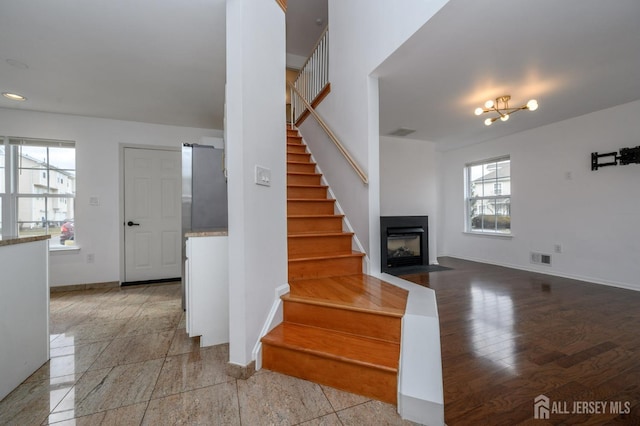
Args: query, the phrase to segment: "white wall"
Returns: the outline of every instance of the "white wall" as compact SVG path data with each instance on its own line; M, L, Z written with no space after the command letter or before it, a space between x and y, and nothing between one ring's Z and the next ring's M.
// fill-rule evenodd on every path
M440 164L441 201L439 254L453 256L640 290L640 234L638 230L640 214L640 165L635 164L590 170L590 153L617 151L621 148L640 146L640 101L637 101L473 146L441 153ZM512 191L512 239L463 234L464 214L463 170L465 163L501 155L511 155ZM552 266L536 266L528 261L531 250L552 255ZM562 244L562 253L554 253L554 244Z
M436 144L426 141L380 136L380 210L381 216L429 216L429 263L437 263L437 239L438 211L437 203L438 171Z
M301 127L301 131L350 221L359 239L370 256L373 267L379 263L378 243L379 233L379 202L378 165L379 141L377 79L370 76L374 69L446 3L446 0L433 1L411 0L400 3L377 0L355 0L349 1L329 0L330 62L329 77L331 85L331 92L318 108L320 114L359 164L369 176L369 185L364 185L331 143L321 132L310 117Z
M20 137L71 140L76 142L77 191L75 203L76 215L75 219L78 251L52 252L50 262L50 284L54 286L121 281L122 249L120 239L121 222L120 177L120 144L128 144L158 146L179 148L183 142L199 143L203 136L220 137L223 133L219 130L190 128L66 115L33 112L10 109L0 109L0 134ZM100 206L89 206L89 197L99 197ZM87 254L94 254L94 263L86 263Z
M252 352L275 297L275 289L287 283L286 186L285 80L285 15L275 1L253 0L228 0L227 5L227 101L226 127L228 156L229 220L230 362L242 366L248 365L252 360ZM254 172L256 164L271 169L271 187L259 186L254 183Z

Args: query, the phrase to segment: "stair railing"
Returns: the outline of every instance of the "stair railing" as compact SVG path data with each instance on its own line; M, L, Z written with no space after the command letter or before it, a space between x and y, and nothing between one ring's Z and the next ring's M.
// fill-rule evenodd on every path
M295 87L299 90L303 98L308 100L313 104L316 99L325 89L329 83L329 71L328 67L329 61L329 36L327 27L319 38L310 55L305 62L294 82ZM294 123L298 121L305 111L304 105L299 100L295 101L291 98L294 121Z
M315 110L309 102L303 96L293 83L288 82L291 92L292 103L294 99L298 99L315 119L338 149L339 151L351 166L363 182L363 183L368 184L368 180L367 176L333 132L319 114Z

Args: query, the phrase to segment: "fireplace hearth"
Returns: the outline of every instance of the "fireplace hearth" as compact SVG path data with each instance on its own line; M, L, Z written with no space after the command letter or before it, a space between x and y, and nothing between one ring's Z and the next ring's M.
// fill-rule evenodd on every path
M428 253L428 216L385 216L381 218L381 248L382 272L388 272L394 268L421 265L428 265L429 258Z

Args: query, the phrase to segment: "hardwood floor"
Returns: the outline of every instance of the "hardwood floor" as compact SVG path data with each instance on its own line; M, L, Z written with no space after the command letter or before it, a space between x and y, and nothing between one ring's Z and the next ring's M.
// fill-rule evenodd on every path
M448 425L584 424L593 425L613 424L640 425L640 292L450 258L440 258L440 264L453 270L401 276L402 278L435 289L440 318L445 400L445 419ZM551 411L548 420L534 420L534 398L542 394L549 398ZM591 412L592 404L584 415L574 410L574 401L607 401L603 414ZM627 414L612 412L613 403L618 403Z

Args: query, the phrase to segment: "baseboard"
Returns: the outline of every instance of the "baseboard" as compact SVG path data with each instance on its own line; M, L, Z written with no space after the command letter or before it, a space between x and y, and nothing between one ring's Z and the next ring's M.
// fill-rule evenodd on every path
M175 278L168 278L148 280L122 282L122 286L145 285L150 284L169 283L180 282L182 278L178 277L173 277Z
M251 361L248 365L244 366L228 362L225 369L226 374L237 379L241 379L245 380L251 377L256 371L255 365L255 361Z
M254 370L260 370L262 367L262 347L261 338L265 336L266 334L283 321L283 303L281 297L282 296L290 291L290 287L288 283L275 288L275 297L272 306L255 345L252 351L252 355L254 364Z
M71 285L55 286L49 288L51 293L61 292L78 291L92 289L115 288L119 287L120 285L119 281L111 281L109 282L105 282L82 284Z
M440 255L437 257L449 257L464 260L504 267L519 270L564 278L595 284L602 285L636 291L640 291L640 287L632 284L613 281L607 281L596 278L558 272L551 270L542 270L531 267L506 263L490 261L483 259L454 255Z

